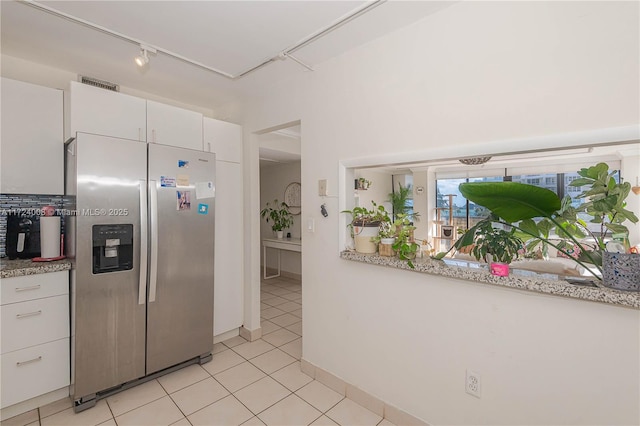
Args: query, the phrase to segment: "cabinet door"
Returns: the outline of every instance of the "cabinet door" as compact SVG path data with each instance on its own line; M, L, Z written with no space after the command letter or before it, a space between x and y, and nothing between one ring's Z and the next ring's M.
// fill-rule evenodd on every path
M128 95L99 88L76 82L71 82L68 103L69 113L67 119L66 137L75 137L77 132L81 132L141 141L146 141L146 100Z
M228 161L240 163L242 160L242 127L235 124L205 117L204 120L204 150L216 153L216 160Z
M13 80L2 78L1 97L2 110L1 123L1 153L0 192L5 193L38 194L63 194L63 96L62 91Z
M176 107L152 101L147 101L147 141L151 143L156 143L173 146L197 150L202 150L203 120L202 114Z
M242 169L240 164L221 161L216 161L215 233L214 304L214 336L240 327L243 323L243 249L242 244L243 236L242 205Z
M39 396L49 392L57 390L69 385L70 381L69 348L69 337L59 340L0 355L0 384L2 391L0 402L0 408L8 407L19 402Z
M62 295L47 298L28 301L0 306L1 332L1 345L0 352L5 353L67 337L69 337L69 295Z
M69 271L60 271L56 272L29 275L0 279L0 300L3 305L44 298L59 295L68 294L69 290Z

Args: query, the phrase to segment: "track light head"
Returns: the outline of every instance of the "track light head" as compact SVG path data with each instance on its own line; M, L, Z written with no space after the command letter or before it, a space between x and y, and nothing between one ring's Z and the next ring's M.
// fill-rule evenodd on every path
M149 60L148 53L156 53L157 51L156 49L145 45L140 44L140 48L141 50L139 55L135 57L134 62L140 67L142 67L149 63Z
M134 58L135 62L139 67L143 67L145 65L149 62L149 60L146 49L142 49L139 55Z

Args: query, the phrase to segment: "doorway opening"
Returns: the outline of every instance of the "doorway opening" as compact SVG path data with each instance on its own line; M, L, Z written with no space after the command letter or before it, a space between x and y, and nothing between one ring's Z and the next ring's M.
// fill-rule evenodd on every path
M295 124L258 135L259 152L260 208L263 213L260 223L260 267L261 271L260 302L260 320L263 339L269 341L272 337L280 343L284 338L294 350L301 349L302 325L302 265L301 192L301 125ZM280 221L284 215L285 221Z

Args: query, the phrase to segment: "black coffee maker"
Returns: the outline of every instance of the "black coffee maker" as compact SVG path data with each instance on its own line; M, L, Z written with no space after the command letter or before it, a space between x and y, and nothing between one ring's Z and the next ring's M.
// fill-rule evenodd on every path
M22 215L12 214L7 216L7 226L6 249L6 253L9 259L28 259L40 256L41 252L40 243L40 215Z

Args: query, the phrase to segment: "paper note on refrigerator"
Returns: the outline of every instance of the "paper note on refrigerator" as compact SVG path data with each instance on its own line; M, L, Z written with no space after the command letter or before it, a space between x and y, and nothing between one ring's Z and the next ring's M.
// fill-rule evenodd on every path
M195 182L196 199L211 198L215 197L215 187L211 181L205 182Z
M180 186L189 186L189 175L177 175L177 185Z

